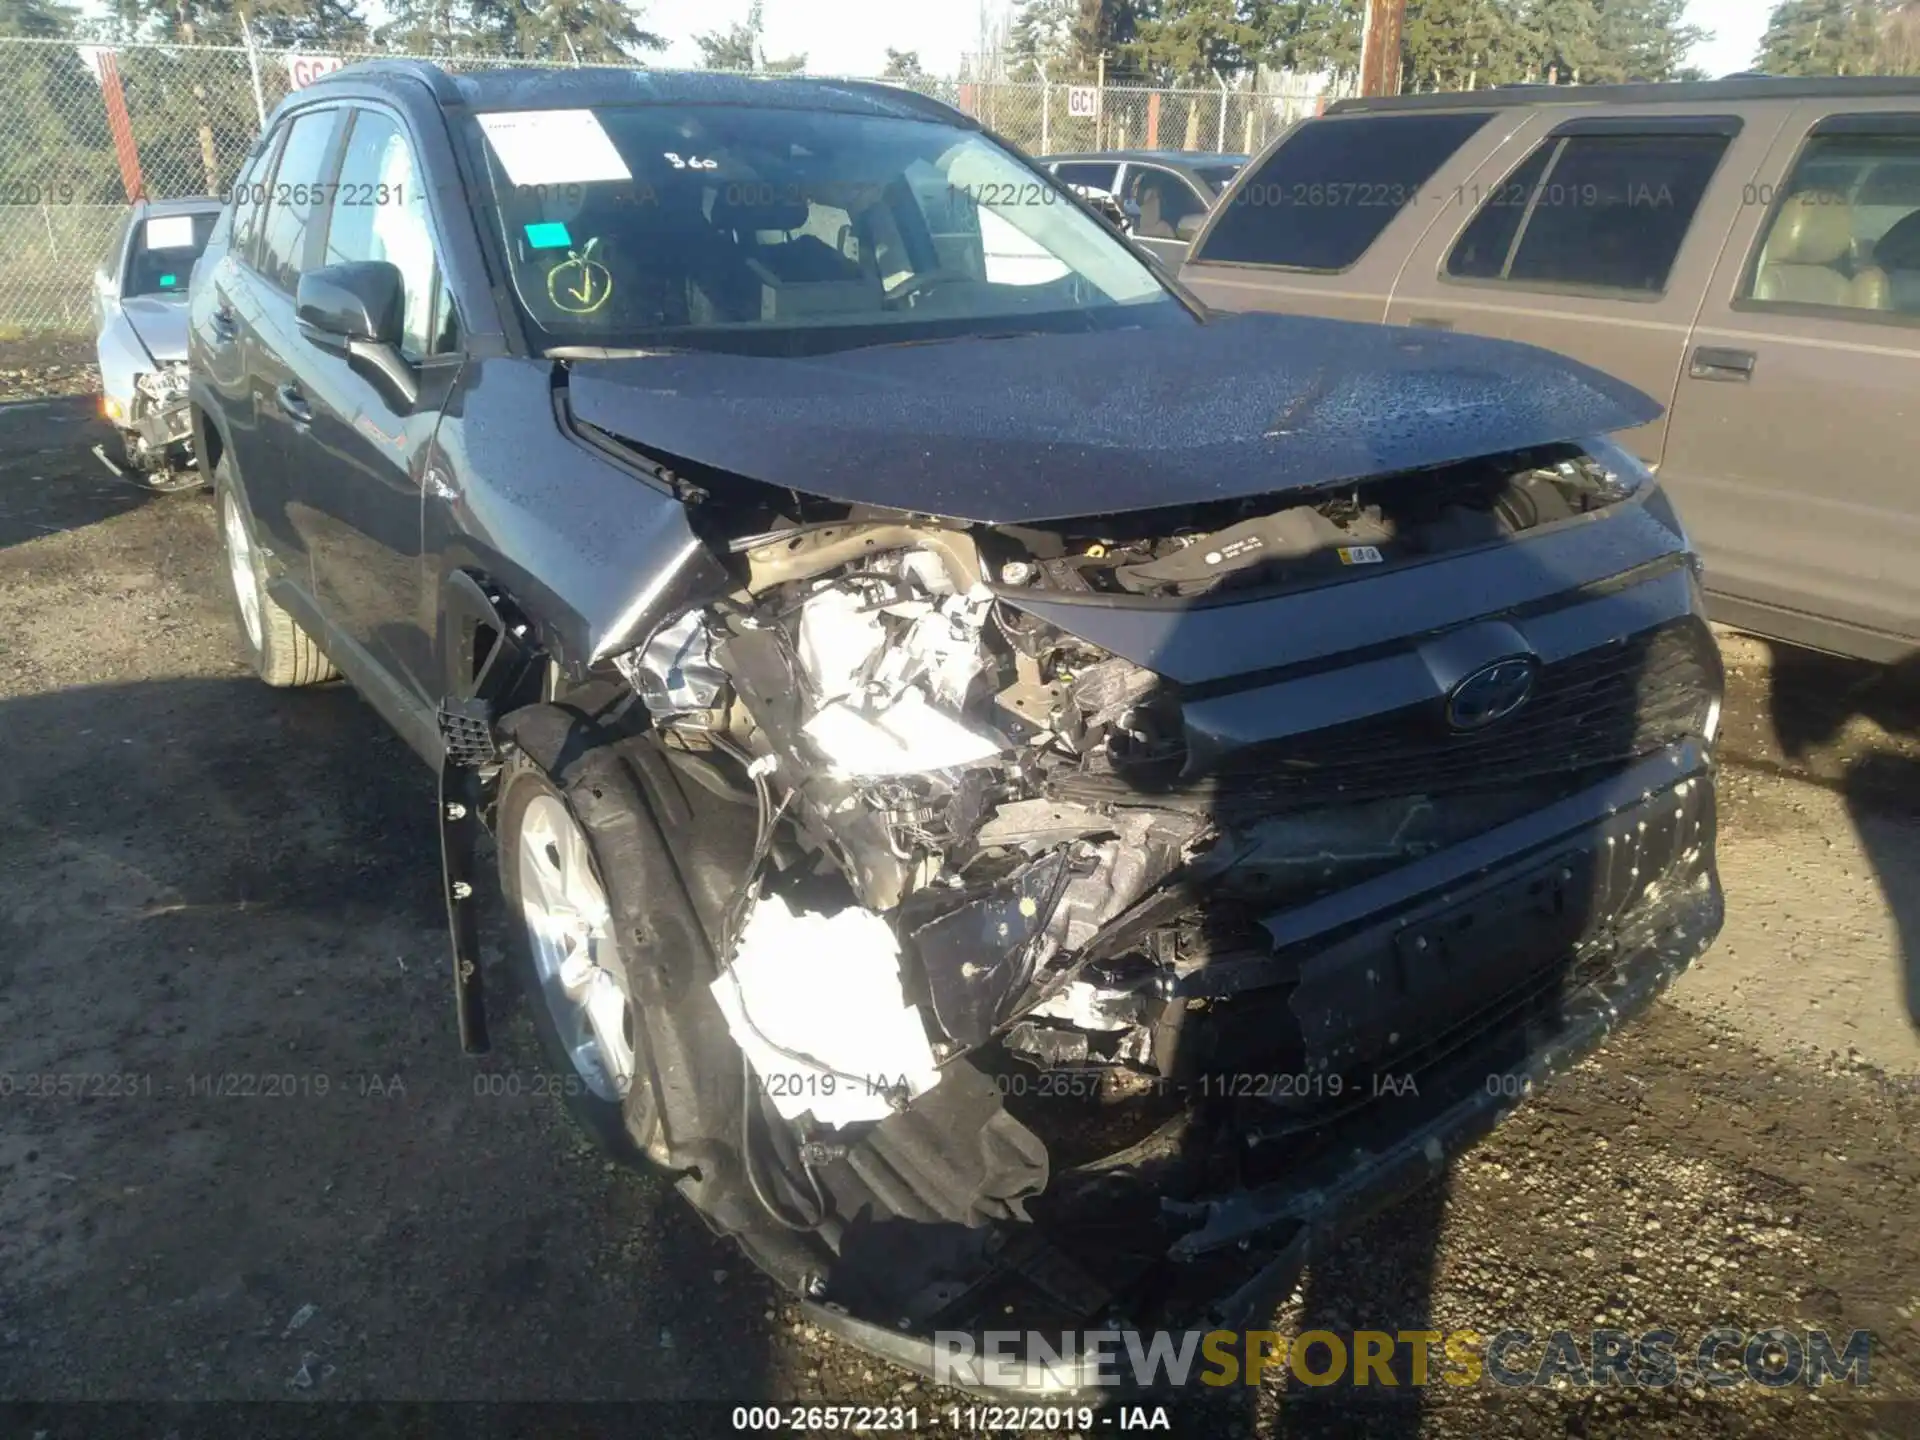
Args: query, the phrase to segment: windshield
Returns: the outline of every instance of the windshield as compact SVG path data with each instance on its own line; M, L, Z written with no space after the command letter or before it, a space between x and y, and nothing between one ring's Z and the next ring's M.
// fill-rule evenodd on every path
M216 209L195 213L149 216L136 227L128 259L123 295L127 298L150 295L185 295L193 266L205 248L219 213Z
M920 339L1192 321L1192 317L1142 261L1056 187L977 132L933 122L775 108L618 106L586 110L481 113L492 203L517 298L540 347L713 348L792 354Z

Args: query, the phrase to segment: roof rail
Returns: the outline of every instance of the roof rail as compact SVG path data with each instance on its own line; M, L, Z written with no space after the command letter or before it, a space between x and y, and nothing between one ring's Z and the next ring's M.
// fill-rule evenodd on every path
M1328 116L1409 111L1499 108L1541 104L1595 106L1611 104L1702 103L1827 98L1920 97L1920 76L1783 76L1745 73L1719 80L1674 82L1637 82L1603 85L1539 85L1499 86L1481 90L1342 99L1327 105Z

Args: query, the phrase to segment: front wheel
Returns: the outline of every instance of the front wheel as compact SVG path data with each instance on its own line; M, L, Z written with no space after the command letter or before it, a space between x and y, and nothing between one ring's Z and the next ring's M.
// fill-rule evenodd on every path
M540 1087L562 1100L576 1122L607 1151L631 1158L636 1149L625 1110L630 1105L649 1110L651 1093L646 1077L637 1073L644 1038L632 1002L628 972L591 842L563 792L541 770L522 760L510 765L502 783L495 824L502 893L506 902L510 954L551 1074Z

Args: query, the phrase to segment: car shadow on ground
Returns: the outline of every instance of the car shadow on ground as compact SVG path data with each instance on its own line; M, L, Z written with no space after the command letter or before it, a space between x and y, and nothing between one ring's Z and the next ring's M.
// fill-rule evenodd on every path
M1789 762L1808 766L1817 781L1840 789L1862 846L1875 865L1881 893L1897 928L1901 991L1909 1024L1920 1033L1920 896L1902 881L1911 865L1892 854L1920 809L1920 655L1888 667L1831 655L1771 642L1769 714L1781 752ZM1858 716L1886 733L1855 751L1843 733Z
M0 1045L12 1083L0 1145L0 1311L17 1332L0 1351L0 1392L14 1398L755 1400L769 1393L768 1286L702 1226L661 1177L616 1166L578 1140L549 1092L530 1025L509 1003L483 1060L462 1057L453 1023L429 774L344 685L275 692L250 679L197 679L72 688L0 703L0 808ZM77 1076L73 1086L27 1093L20 1076Z
M66 396L0 404L0 430L6 435L5 452L0 455L0 548L86 527L170 498L109 470L91 450L98 444L109 457L116 456L118 442L110 426L98 416L96 396Z

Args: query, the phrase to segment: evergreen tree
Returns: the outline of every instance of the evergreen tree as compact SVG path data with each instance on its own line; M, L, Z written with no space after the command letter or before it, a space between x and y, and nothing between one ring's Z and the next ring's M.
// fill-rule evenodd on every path
M1557 83L1577 83L1593 73L1600 58L1603 23L1598 0L1530 0L1521 12L1520 25L1530 39L1529 73L1540 79L1551 79Z
M804 53L773 60L766 55L763 43L764 24L762 0L753 0L746 21L734 23L724 31L709 32L695 37L695 43L702 52L702 65L708 69L792 73L803 69L807 60Z
M905 79L925 78L925 72L916 51L902 51L886 47L886 64L882 73L884 78Z
M1111 70L1116 61L1124 63L1137 37L1139 0L1080 0L1073 25L1069 57L1074 68L1082 74L1094 74L1098 71L1100 57L1106 56Z
M1774 9L1756 61L1756 68L1779 75L1822 75L1871 73L1876 68L1881 10L1869 0L1785 0Z
M1410 0L1402 40L1402 89L1468 89L1523 80L1536 62L1539 49L1537 36L1525 30L1511 0Z
M1590 75L1581 78L1603 82L1663 81L1675 78L1685 53L1707 34L1702 28L1684 23L1686 0L1599 0L1598 57Z
M72 34L79 12L76 6L61 3L57 0L0 0L0 37L56 38Z
M1072 53L1074 30L1079 11L1079 0L1017 0L1009 44L1010 62L1017 68L1037 62L1051 73L1058 68L1063 73Z
M514 49L527 58L617 63L635 58L639 52L663 49L665 38L641 28L636 11L619 0L545 0L540 4L526 8L515 17Z
M1263 47L1263 36L1239 0L1174 0L1134 17L1136 39L1126 52L1132 67L1159 83L1212 85L1214 73L1231 74L1244 70Z

